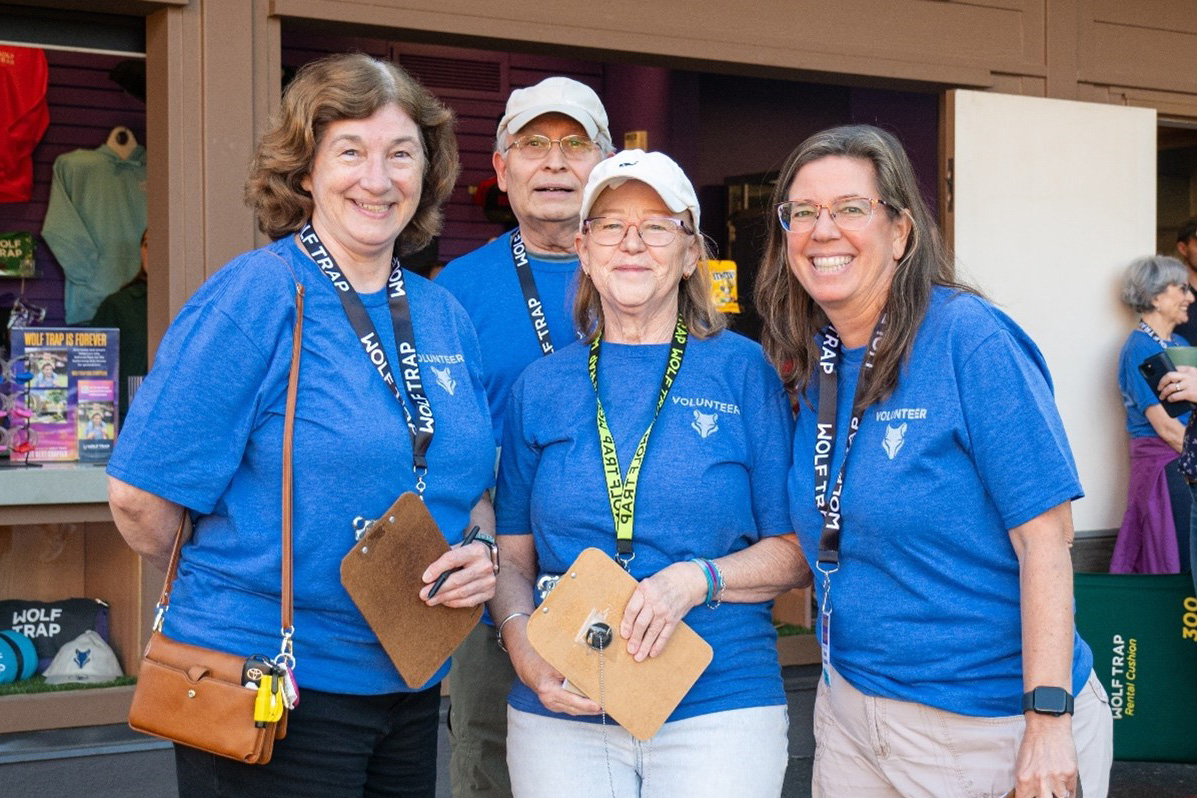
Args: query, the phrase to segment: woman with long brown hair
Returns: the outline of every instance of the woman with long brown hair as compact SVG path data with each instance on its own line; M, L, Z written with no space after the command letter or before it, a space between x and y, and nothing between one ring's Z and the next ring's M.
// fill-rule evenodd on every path
M795 148L780 173L756 295L765 324L762 345L800 402L788 488L791 519L815 572L824 671L816 701L815 796L999 796L1016 786L1018 798L1065 798L1077 792L1078 770L1087 798L1106 795L1112 748L1112 719L1087 646L1076 634L1072 617L1070 501L1082 494L1043 358L1034 344L1008 316L955 280L953 265L917 187L912 167L898 140L878 128L851 125L818 133Z

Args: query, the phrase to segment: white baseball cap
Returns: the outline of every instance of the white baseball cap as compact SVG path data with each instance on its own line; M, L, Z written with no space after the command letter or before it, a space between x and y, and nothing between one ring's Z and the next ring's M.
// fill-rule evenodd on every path
M538 116L553 112L565 114L581 124L591 139L597 140L600 133L609 135L607 114L599 97L589 86L567 77L549 77L532 86L513 91L508 100L505 113L498 125L498 135L506 129L509 134L514 134Z
M123 676L123 672L113 651L98 633L93 630L87 630L73 640L65 644L61 647L44 673L47 684L107 682Z
M629 180L638 180L653 188L673 213L689 211L696 231L700 222L700 210L696 193L690 181L678 164L663 153L633 149L622 151L599 162L591 172L584 190L579 220L583 222L588 218L590 209L602 190L609 187L617 187Z

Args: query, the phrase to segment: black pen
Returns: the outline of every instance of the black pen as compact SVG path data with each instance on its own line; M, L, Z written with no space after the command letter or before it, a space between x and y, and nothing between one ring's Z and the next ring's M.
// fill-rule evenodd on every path
M463 565L444 572L437 577L428 595L429 599L433 598L450 575L461 570ZM481 531L479 525L474 525L467 533L463 539L460 547L465 547L474 541L478 533Z

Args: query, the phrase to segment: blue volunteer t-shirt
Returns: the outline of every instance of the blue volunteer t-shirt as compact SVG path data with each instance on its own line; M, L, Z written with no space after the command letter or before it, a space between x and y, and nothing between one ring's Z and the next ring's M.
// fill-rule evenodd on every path
M447 290L460 302L476 328L483 364L483 379L491 412L496 446L501 442L504 411L512 386L526 367L543 356L512 258L511 243L512 232L508 232L476 250L452 261L437 275L436 282ZM557 257L529 254L529 261L554 349L560 349L577 340L571 310L578 260L576 255Z
M1138 368L1145 359L1161 351L1161 345L1140 329L1133 329L1119 355L1119 385L1127 416L1126 425L1130 437L1155 437L1156 433L1145 414L1148 408L1160 403L1153 390ZM1174 333L1167 342L1169 347L1190 345L1183 337ZM1189 413L1177 417L1178 422L1185 426L1188 422Z
M211 277L184 306L163 340L152 369L135 398L107 469L112 476L189 508L195 517L194 538L184 547L164 631L177 640L239 653L273 655L279 650L282 432L292 345L294 273L306 288L302 354L294 433L294 588L296 677L301 687L351 694L377 694L423 687L405 684L340 582L340 561L355 542L354 517L378 518L402 492L414 490L410 433L398 402L362 351L331 282L289 237L237 258ZM436 418L435 435L428 452L426 505L450 544L460 541L472 506L493 481L493 448L475 333L463 310L444 290L417 276L406 272L421 378ZM361 296L394 370L400 369L385 290ZM443 678L447 664L429 683Z
M980 298L936 288L893 396L864 410L844 476L840 567L831 577L831 662L840 674L864 694L918 702L964 715L992 717L1020 715L1023 692L1019 565L1007 531L1082 493L1072 456L1054 401L1048 369L1037 347L1011 319ZM800 409L788 486L791 517L810 562L816 561L823 519L814 502L814 451L819 387L815 378ZM865 351L864 347L842 351L837 403L837 433L830 472L833 485L843 457L852 400ZM1074 631L1073 690L1081 689L1092 667L1092 652ZM822 602L822 580L816 573L815 588Z
M726 331L709 340L690 339L679 374L655 424L638 480L631 574L641 580L671 564L695 557L715 558L744 549L762 538L791 532L783 500L792 424L789 402L774 371L766 364L758 344ZM600 453L594 393L587 368L589 346L579 342L529 366L515 386L507 409L496 501L498 534L533 534L541 573L562 573L587 546L615 555L615 535ZM684 618L715 650L712 662L670 717L670 721L723 710L785 703L770 612L772 602L724 603L714 611L700 604ZM669 346L602 344L598 377L603 404L624 473L656 407ZM517 680L509 701L517 709L549 716L533 692Z

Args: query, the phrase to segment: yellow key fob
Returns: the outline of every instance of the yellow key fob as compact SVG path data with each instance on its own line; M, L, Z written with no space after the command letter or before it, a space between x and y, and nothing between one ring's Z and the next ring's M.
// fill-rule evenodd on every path
M279 721L282 717L284 708L281 694L275 685L275 676L271 674L263 674L258 687L254 708L254 717L255 723L271 723Z

